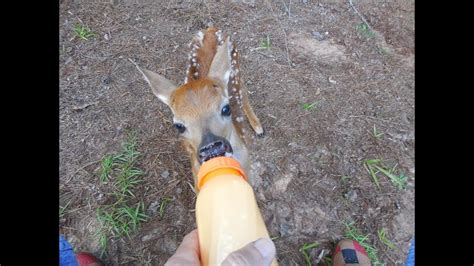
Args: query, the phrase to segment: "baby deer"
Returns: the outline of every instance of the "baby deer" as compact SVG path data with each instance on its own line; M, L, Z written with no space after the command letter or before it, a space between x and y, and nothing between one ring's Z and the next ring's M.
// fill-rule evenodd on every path
M248 99L247 90L240 77L239 62L239 54L233 42L218 29L212 27L203 32L198 32L190 44L189 63L183 85L179 86L163 76L148 70L136 66L150 86L154 94L172 110L174 126L180 134L184 146L191 158L195 187L197 183L197 174L201 164L205 161L218 156L229 156L238 160L247 173L249 172L248 152L244 135L243 123L245 114L249 121L251 126L258 136L262 136L264 132L259 120L254 113Z

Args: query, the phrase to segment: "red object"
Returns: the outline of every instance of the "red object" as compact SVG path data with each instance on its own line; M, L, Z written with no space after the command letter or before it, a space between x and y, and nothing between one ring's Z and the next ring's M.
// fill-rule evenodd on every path
M83 252L81 252L76 254L76 259L79 265L80 266L88 266L103 265L100 261L91 254L89 253Z
M367 252L365 250L357 241L353 240L353 244L356 250L358 251L366 256L368 256Z

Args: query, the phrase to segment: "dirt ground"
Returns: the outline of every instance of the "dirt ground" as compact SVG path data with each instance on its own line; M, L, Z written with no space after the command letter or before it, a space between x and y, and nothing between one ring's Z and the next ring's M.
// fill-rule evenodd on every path
M361 232L369 235L369 243L377 247L379 259L387 265L403 265L414 231L414 0L384 1L353 1L354 6L365 18L374 32L361 27L362 20L347 1L264 1L260 0L232 1L131 1L63 0L60 6L60 206L67 206L60 222L60 230L76 249L100 254L96 210L108 198L98 179L99 160L106 154L119 151L129 129L136 131L142 156L138 166L146 172L135 194L138 200L144 203L150 218L133 235L112 242L104 259L110 265L162 265L174 252L185 234L195 228L194 208L195 196L190 186L192 179L190 164L172 127L172 115L166 106L157 100L128 58L179 83L183 82L189 42L197 31L213 25L232 35L241 53L241 73L250 92L250 100L266 131L265 138L256 138L250 146L252 157L251 181L270 233L275 239L280 265L305 265L305 259L298 249L305 243L317 241L322 245L310 252L313 263L323 264L318 255L326 256L345 233L344 222L352 221ZM394 166L408 176L408 188L399 191L386 177L380 177L380 189L376 186L364 166L364 160L381 158L387 165ZM87 25L96 35L84 41L74 35L74 27L78 24ZM383 228L396 248L389 248L379 240L376 232ZM172 198L161 218L155 210L164 196ZM256 49L267 36L270 41L270 49ZM383 135L375 137L373 133L374 125ZM303 108L303 104L313 104L312 108Z

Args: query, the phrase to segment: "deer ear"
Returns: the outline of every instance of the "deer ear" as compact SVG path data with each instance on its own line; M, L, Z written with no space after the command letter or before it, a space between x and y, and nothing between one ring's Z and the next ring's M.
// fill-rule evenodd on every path
M227 86L231 70L231 57L230 53L231 53L232 44L227 36L223 44L218 46L216 53L211 64L208 76L213 79L220 81L224 86Z
M163 76L149 70L140 68L138 65L133 62L139 71L140 71L144 78L150 86L155 96L156 96L163 102L169 106L169 102L172 92L178 87L175 83L167 79Z

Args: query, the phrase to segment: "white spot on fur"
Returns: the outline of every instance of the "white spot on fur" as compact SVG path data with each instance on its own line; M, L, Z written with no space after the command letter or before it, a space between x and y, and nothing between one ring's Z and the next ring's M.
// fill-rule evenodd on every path
M199 31L196 35L198 39L202 40L204 36L203 32L201 31Z
M222 37L222 32L223 31L219 30L215 33L219 44L220 46L222 42L223 42Z

